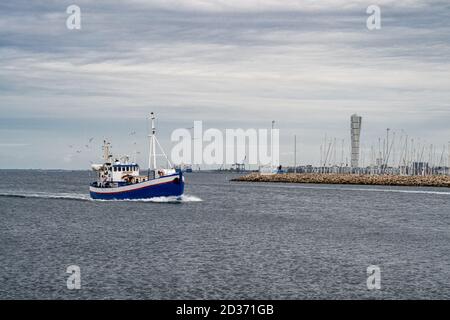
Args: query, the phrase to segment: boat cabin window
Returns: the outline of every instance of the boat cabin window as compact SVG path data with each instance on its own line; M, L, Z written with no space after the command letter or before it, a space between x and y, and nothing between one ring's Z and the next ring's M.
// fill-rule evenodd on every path
M120 166L114 166L111 170L115 172L119 172L132 171L138 171L139 169L140 168L136 165L132 166L122 166L118 165Z

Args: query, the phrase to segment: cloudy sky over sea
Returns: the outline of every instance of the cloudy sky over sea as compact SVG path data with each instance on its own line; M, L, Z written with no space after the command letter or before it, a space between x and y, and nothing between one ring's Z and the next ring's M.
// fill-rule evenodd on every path
M101 155L100 144L104 137L112 139L114 152L131 153L135 146L145 154L146 116L151 110L157 113L161 141L170 150L169 135L175 128L192 127L194 120L203 120L205 128L269 128L272 119L281 130L281 162L292 163L293 134L297 135L299 146L298 162L318 164L324 137L349 140L349 117L355 112L363 117L362 144L366 151L382 137L389 126L399 136L407 134L424 144L432 144L441 149L450 141L450 1L396 0L363 1L351 0L244 0L220 0L30 1L16 0L0 2L0 168L86 168ZM368 30L366 8L373 4L380 6L382 22L381 30ZM66 7L76 3L81 9L81 30L68 30Z

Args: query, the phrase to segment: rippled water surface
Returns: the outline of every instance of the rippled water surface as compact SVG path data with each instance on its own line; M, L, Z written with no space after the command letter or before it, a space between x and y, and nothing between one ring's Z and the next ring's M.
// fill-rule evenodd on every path
M230 182L231 174L196 173L186 175L186 194L181 200L161 198L150 201L89 201L87 186L90 180L90 172L22 171L0 171L0 298L26 299L204 299L315 299L319 298L374 299L450 298L450 189L428 188L276 184L257 184ZM70 265L78 265L81 269L81 290L67 290L65 269ZM366 285L368 266L373 264L381 268L381 290L369 291Z

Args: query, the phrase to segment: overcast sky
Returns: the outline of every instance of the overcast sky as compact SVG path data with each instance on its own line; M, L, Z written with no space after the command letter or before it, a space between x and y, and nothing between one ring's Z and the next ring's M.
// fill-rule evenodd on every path
M173 129L192 126L194 120L204 120L204 128L268 128L272 119L281 131L281 162L289 165L293 159L293 134L297 135L299 150L298 162L318 164L319 150L325 136L349 143L349 116L355 112L363 117L362 143L366 151L384 135L388 126L400 136L401 129L410 136L442 149L450 139L450 1L398 0L394 1L320 0L221 0L35 1L16 1L0 2L0 168L47 168L86 169L101 156L100 143L105 136L111 139L116 153L132 153L134 143L145 154L146 117L151 110L157 113L161 142L170 150L169 136ZM366 27L366 8L372 4L381 6L382 29L370 31ZM68 30L66 7L76 3L81 9L81 30Z

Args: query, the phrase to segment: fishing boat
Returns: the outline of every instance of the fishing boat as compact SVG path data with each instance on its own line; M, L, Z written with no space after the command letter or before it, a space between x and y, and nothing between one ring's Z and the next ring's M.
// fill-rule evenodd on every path
M129 157L125 156L118 158L114 158L111 152L111 144L105 140L103 147L103 164L92 164L92 169L96 174L96 180L90 186L90 194L91 198L101 200L122 200L145 199L160 197L180 197L184 191L184 179L182 171L175 170L156 137L155 116L153 111L150 116L151 130L149 136L149 152L148 169L146 175L141 175L139 165L135 162L130 162ZM157 168L156 152L157 146L162 153L157 155L165 157L168 168Z

